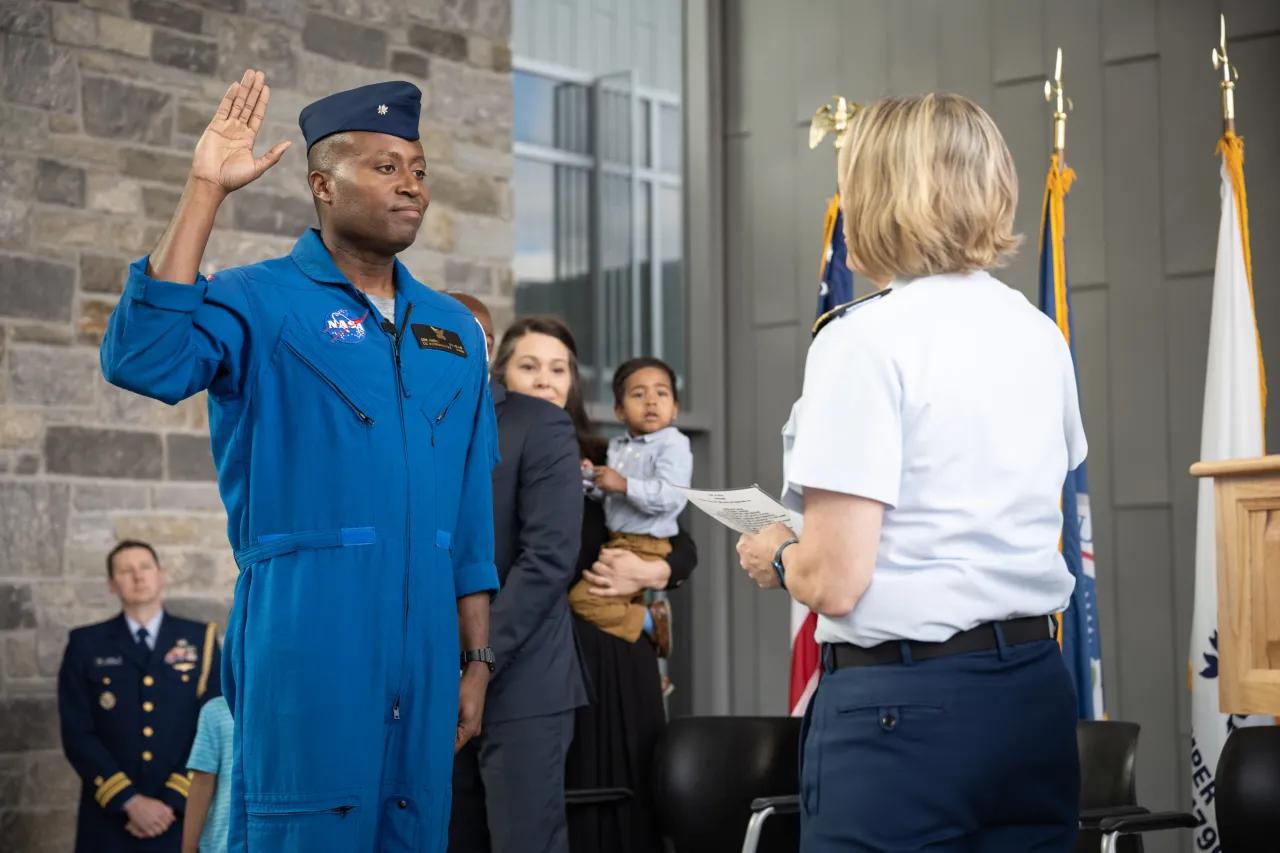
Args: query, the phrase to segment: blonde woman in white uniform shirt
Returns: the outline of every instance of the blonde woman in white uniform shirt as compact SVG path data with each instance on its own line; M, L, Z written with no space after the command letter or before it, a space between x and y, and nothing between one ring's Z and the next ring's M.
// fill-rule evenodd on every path
M808 357L802 396L787 427L786 503L804 516L801 538L781 524L740 540L741 565L764 589L784 586L797 601L816 611L825 669L805 720L801 775L802 851L970 851L974 853L1071 852L1078 826L1079 775L1074 688L1055 640L1051 615L1066 608L1074 582L1058 550L1061 528L1060 493L1067 473L1086 458L1072 357L1059 331L1024 296L987 274L1020 240L1011 232L1018 191L1012 159L994 123L979 107L959 96L928 95L883 100L859 112L848 131L837 165L850 267L881 290L820 320Z

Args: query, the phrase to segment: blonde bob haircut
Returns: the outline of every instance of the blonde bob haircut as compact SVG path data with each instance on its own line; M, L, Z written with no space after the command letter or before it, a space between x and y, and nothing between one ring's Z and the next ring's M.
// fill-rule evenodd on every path
M1022 241L1012 230L1018 192L1013 160L995 123L980 107L960 95L930 94L882 99L858 111L848 126L838 159L838 182L850 268L874 280L967 272L1001 265Z

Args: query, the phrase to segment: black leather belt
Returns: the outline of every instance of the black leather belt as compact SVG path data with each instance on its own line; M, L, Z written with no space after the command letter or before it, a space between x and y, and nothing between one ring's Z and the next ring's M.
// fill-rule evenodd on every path
M1006 645L1016 645L1054 638L1054 620L1046 615L1007 620L999 623L985 623L967 631L961 632L942 642L906 641L912 660L916 661L996 649L998 644L994 625L1000 625ZM903 663L902 642L888 641L875 646L864 648L845 643L825 644L824 656L832 670L850 667Z

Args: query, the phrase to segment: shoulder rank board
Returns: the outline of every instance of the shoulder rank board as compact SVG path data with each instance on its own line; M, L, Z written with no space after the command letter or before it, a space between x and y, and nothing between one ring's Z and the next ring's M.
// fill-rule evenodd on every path
M856 307L884 296L891 292L891 289L886 287L872 293L836 307L820 316L816 321L812 330L812 334L815 338L819 332L832 321L841 317Z

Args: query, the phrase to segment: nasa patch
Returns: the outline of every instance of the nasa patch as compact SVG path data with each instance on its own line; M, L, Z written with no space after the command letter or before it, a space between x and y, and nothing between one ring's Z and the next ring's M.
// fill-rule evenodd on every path
M327 317L323 331L331 337L329 341L354 344L362 341L367 337L363 324L369 313L367 309L361 316L353 318L348 309L340 309L330 313Z

